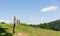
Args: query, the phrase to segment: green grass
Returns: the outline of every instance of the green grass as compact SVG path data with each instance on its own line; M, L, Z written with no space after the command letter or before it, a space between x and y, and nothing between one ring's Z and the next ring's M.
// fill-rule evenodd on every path
M27 33L28 35L29 36L60 36L60 31L56 31L43 29L35 28L29 26L17 25L16 26L16 30L15 28L16 33L23 32ZM12 33L12 29L13 25L11 24L0 24L0 27L3 28L9 28L5 30L8 31L6 32Z

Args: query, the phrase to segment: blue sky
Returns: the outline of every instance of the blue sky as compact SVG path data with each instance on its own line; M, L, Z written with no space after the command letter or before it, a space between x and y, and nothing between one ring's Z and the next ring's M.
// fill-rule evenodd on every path
M35 24L36 24L44 22L48 22L53 21L59 19L60 19L60 0L0 0L0 20L11 21L12 23L13 19L12 21L13 16L16 16L19 20L20 18L21 22L28 23L32 24L30 23Z

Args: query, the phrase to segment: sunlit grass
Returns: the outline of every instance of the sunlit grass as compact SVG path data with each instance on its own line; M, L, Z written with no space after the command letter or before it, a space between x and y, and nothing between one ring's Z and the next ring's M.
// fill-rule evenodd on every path
M30 36L60 36L60 31L56 31L43 29L35 28L29 26L17 25L16 26L16 30L15 28L16 33L21 32L25 32ZM8 30L5 30L12 33L12 31L13 25L11 24L0 24L1 27L4 28L8 28Z

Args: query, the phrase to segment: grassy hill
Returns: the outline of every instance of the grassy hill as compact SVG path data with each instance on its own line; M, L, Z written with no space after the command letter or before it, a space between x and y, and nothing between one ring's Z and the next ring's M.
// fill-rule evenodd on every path
M20 25L16 25L16 30L15 28L16 31L14 35L15 36L60 36L60 31L47 30L38 28L36 28L28 26ZM10 24L0 24L0 36L12 36L12 26L14 25Z
M39 28L52 30L56 31L60 31L60 19L46 23L42 23L35 25L31 25L29 26Z

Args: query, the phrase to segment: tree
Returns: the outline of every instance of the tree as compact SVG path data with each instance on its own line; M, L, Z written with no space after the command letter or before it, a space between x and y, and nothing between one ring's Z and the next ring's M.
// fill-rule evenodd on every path
M14 20L13 29L13 33L15 33L16 21L16 17L14 15Z
M5 22L1 22L1 24L7 24Z
M17 24L20 24L20 20L18 18L17 20Z

